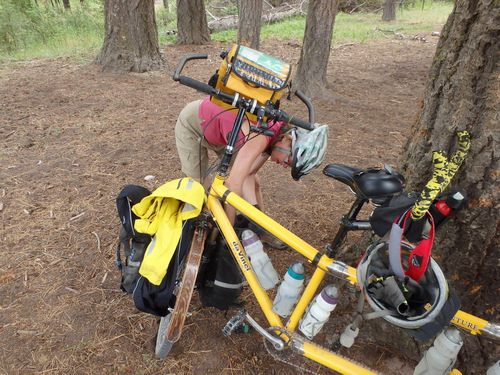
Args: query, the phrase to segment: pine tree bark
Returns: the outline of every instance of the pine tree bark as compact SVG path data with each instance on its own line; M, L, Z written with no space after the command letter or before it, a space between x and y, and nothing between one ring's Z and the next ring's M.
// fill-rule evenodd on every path
M463 188L468 194L468 206L461 211L437 233L433 249L433 255L459 296L463 310L490 321L500 322L500 310L498 289L500 279L498 269L500 254L500 147L500 3L487 0L458 0L442 32L419 117L411 130L411 135L405 146L400 164L411 188L421 189L432 173L430 157L432 150L443 149L451 155L455 152L456 131L468 130L471 135L471 147L468 157L452 181L448 190ZM485 373L487 367L496 362L495 344L464 334L465 342L459 357L460 362L458 368L464 373Z
M210 34L206 17L204 1L202 0L177 0L177 23L178 31L177 44L206 44L210 42Z
M320 97L324 99L332 99L333 97L327 88L328 83L326 77L327 66L330 53L330 48L332 39L332 35L338 4L338 0L310 0L306 21L306 28L300 57L295 78L293 82L293 90L298 89L311 99Z
M384 4L382 20L387 21L392 21L396 19L396 0L386 0Z
M249 47L258 50L260 42L260 33L263 4L263 0L240 0L239 17L238 38L237 36L238 43Z
M105 39L100 52L96 59L97 63L101 65L104 71L127 72L141 72L160 69L162 65L162 60L159 48L157 27L155 17L153 0L132 0L128 1L114 0L105 0Z

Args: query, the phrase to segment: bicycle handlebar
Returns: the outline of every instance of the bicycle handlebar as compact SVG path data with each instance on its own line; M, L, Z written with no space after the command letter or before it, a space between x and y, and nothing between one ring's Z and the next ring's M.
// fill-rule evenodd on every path
M190 77L181 75L182 70L187 62L194 59L205 59L209 56L205 53L198 53L194 54L189 54L182 57L177 66L173 76L174 81L177 81L182 84L214 97L232 105L234 107L240 108L241 107L246 109L246 111L257 115L261 117L266 117L294 125L307 130L314 130L314 111L311 103L303 94L298 91L296 93L300 100L305 103L309 110L310 121L305 121L288 114L282 110L268 108L257 104L256 100L241 98L238 93L232 94L225 93L205 83Z
M430 207L437 195L445 189L453 177L465 158L470 147L470 134L466 131L457 131L458 141L458 148L451 160L451 161L448 160L444 151L433 151L433 158L434 170L432 179L427 183L420 196L415 203L412 209L411 218L414 221L418 221L423 217Z

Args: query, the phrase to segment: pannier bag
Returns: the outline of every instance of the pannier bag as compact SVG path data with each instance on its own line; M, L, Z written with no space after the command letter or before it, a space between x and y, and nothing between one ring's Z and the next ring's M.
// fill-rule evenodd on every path
M173 294L175 286L177 285L185 256L188 252L193 236L195 226L193 224L195 219L187 219L183 223L181 238L173 256L170 262L166 273L159 285L155 285L142 275L140 275L133 291L133 300L138 310L157 316L165 316L169 314L169 309L175 306L176 296Z
M210 84L223 92L233 95L237 92L241 97L257 100L258 104L262 106L269 106L273 109L277 109L279 105L279 100L284 92L291 84L292 70L292 66L275 58L263 53L241 45L234 45L230 52L220 54L223 59L217 73L210 79ZM236 109L232 106L212 96L211 101L225 109ZM249 119L253 121L257 121L257 116L248 114Z
M239 297L243 289L243 276L225 239L220 237L214 244L210 244L207 240L204 253L207 263L200 272L199 288L198 289L201 302L204 307L214 307L221 310L228 310L231 306L236 304Z

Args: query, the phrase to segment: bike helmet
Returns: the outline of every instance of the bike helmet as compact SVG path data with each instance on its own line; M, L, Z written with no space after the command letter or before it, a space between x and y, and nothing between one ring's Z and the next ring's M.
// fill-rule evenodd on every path
M372 309L378 312L386 312L381 314L386 321L406 330L410 335L422 340L427 340L442 329L451 319L459 308L459 303L453 290L449 286L443 273L437 263L431 257L426 271L418 282L407 276L400 278L390 265L388 241L379 241L370 246L359 262L357 269L357 277L359 285L362 290ZM401 245L401 259L406 265L415 246L402 240Z
M298 180L313 171L321 164L325 157L328 138L328 125L321 125L316 124L317 126L313 131L307 131L303 129L295 129L292 132L292 151L293 159L291 173L294 180Z

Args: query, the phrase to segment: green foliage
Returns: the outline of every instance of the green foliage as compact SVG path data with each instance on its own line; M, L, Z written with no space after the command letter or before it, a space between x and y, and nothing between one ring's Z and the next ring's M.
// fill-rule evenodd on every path
M177 29L177 25L176 8L170 5L168 10L163 7L157 8L155 13L158 30L158 34L159 40L160 45L168 44L176 42L176 38L173 31Z
M428 35L434 31L440 31L453 7L452 2L440 2L415 3L407 8L398 8L396 21L387 22L383 21L381 12L363 12L347 13L339 12L336 17L333 33L332 45L355 42L360 43L368 39L392 37L395 32L409 36L419 34ZM262 26L260 39L264 40L271 37L279 37L283 39L302 39L304 34L306 19L302 16L298 16L276 23ZM231 42L236 41L236 30L225 30L211 35L212 40Z
M0 0L0 61L24 59L42 56L79 56L101 47L104 34L103 0L85 0L83 7L79 0L71 0L71 11L49 5L44 1L39 0L37 6L34 0ZM388 23L381 20L381 12L359 12L361 1L365 4L383 4L383 0L342 0L344 9L352 9L348 12L339 12L336 18L333 35L332 45L353 42L362 42L366 39L391 37L391 31L413 36L418 33L429 34L433 31L440 31L453 7L453 2L415 0L406 3L398 8L396 20ZM290 18L281 22L262 26L260 39L264 40L271 37L284 39L302 40L305 28L305 17L300 16ZM175 0L169 0L168 10L161 6L156 8L156 17L158 28L160 45L176 43L176 36L172 31L177 29ZM237 2L233 0L219 0L211 3L210 12L218 17L230 12L237 13ZM232 29L211 34L212 41L236 42L237 29Z
M104 19L101 0L86 0L83 8L78 0L73 1L71 10L66 10L61 7L48 5L40 0L37 5L30 0L4 0L0 5L0 60L7 58L28 58L43 55L62 55L73 54L79 51L86 51L90 48L98 46L97 42L102 43L104 27Z

